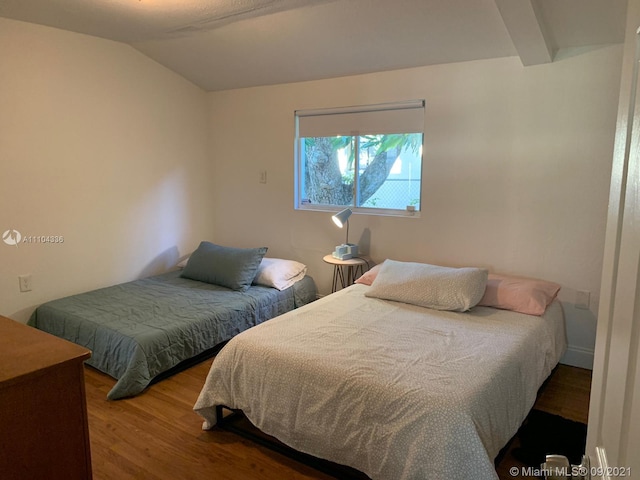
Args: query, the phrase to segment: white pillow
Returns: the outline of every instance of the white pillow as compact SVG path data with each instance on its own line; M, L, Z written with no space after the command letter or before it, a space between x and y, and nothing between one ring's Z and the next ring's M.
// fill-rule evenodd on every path
M273 258L263 258L252 283L261 285L268 286L281 290L288 288L305 276L307 270L307 266L297 261Z
M451 268L419 263L386 260L382 265L376 278L369 289L365 292L365 296L407 303L439 310L466 311L476 305L483 297L487 283L488 271L480 268Z
M190 257L191 256L187 256L187 257L180 261L176 266L177 268L182 269L185 267Z

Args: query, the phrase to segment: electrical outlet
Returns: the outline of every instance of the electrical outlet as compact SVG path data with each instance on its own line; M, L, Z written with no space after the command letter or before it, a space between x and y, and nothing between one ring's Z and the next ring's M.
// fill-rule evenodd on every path
M267 171L265 170L261 170L260 173L259 182L263 184L266 184L267 182Z
M32 279L31 274L26 274L24 275L19 275L19 279L20 291L23 292L27 292L32 290Z
M580 290L576 292L576 298L575 307L581 309L589 309L590 299L590 292L588 291L580 291Z

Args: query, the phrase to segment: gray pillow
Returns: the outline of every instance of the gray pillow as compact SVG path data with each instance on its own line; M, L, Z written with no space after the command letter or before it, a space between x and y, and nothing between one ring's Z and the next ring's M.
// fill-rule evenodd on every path
M246 249L220 246L209 242L203 241L190 257L181 274L182 277L222 286L239 291L246 291L252 283L262 259L267 251L267 247L253 248Z

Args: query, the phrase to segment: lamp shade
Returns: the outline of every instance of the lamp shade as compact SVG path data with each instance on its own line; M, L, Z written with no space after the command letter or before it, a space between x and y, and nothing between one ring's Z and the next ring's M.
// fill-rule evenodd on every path
M342 228L352 214L352 210L348 208L347 208L332 216L332 219L335 224L340 228Z

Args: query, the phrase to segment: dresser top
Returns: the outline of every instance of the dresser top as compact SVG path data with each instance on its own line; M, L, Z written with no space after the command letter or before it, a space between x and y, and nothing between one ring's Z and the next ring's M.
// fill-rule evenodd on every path
M0 316L0 386L5 387L14 382L21 381L30 376L54 366L64 363L73 361L80 362L85 360L91 356L91 352L85 348L5 317Z

